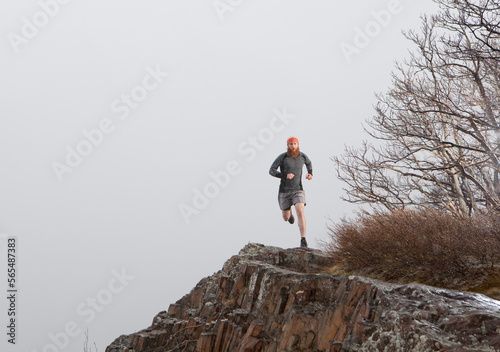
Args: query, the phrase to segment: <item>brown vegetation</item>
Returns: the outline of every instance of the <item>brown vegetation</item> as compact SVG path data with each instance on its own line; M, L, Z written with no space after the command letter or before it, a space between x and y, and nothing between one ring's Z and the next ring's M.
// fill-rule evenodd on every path
M324 243L324 249L335 259L334 273L346 275L363 275L387 281L402 283L417 282L445 288L463 289L485 293L496 298L500 298L499 281L500 283L500 216L496 213L479 213L470 218L456 218L447 212L427 210L401 210L393 212L377 212L373 214L361 211L355 219L344 219L330 227L330 242Z

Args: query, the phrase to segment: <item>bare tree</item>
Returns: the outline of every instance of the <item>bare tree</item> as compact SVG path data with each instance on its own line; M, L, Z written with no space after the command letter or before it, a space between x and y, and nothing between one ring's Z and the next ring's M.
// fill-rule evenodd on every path
M500 0L478 0L474 1L466 0L435 0L443 10L440 15L443 23L448 23L468 28L468 30L474 39L484 45L486 49L471 53L473 55L480 55L486 58L492 58L498 60L500 57L500 49L498 43L500 36ZM454 44L460 53L467 53L467 46L462 47L460 41Z
M88 328L85 332L85 337L83 351L86 352L92 352L92 346L89 346L89 339ZM98 351L97 347L94 341L94 346L95 352L99 352Z
M371 144L365 142L361 148L347 147L342 156L332 158L337 166L338 177L347 184L345 200L355 203L368 203L393 210L411 206L443 209L459 217L470 216L484 207L500 210L500 142L499 115L500 67L496 55L496 40L493 31L489 37L484 34L489 26L477 30L474 20L469 27L463 24L466 18L463 8L452 8L452 3L470 4L464 0L438 0L443 6L442 12L434 17L423 16L421 33L411 31L404 34L418 48L407 60L397 65L390 90L385 94L379 94L375 116L367 121L365 129L373 140ZM492 19L486 8L480 14L481 18ZM479 0L488 4L493 1Z

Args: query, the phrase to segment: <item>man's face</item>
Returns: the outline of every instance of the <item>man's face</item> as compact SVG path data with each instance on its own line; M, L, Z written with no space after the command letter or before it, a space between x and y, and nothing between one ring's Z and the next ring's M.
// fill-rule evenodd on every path
M292 143L288 143L288 146L289 150L294 151L298 148L298 143L296 142L290 142Z

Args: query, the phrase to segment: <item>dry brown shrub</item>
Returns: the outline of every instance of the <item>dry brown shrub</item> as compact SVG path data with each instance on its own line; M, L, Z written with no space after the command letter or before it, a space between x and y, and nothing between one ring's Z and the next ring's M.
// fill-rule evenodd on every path
M418 282L452 288L477 285L500 260L500 217L498 213L483 213L470 218L458 218L443 212L432 210L402 210L389 213L377 212L373 213L359 212L355 219L343 219L338 223L329 226L330 241L323 243L324 249L332 255L338 267L345 272L374 277L387 281L400 282Z

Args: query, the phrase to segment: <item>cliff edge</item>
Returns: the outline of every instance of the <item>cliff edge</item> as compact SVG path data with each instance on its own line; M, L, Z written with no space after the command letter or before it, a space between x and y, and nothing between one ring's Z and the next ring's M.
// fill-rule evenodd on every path
M360 277L338 277L328 273L333 261L321 251L301 248L284 249L249 243L239 253L228 260L220 271L202 280L185 296L155 317L150 327L135 333L121 336L106 348L106 352L232 352L329 351L500 351L500 302L479 294L441 289L417 284L397 285Z

